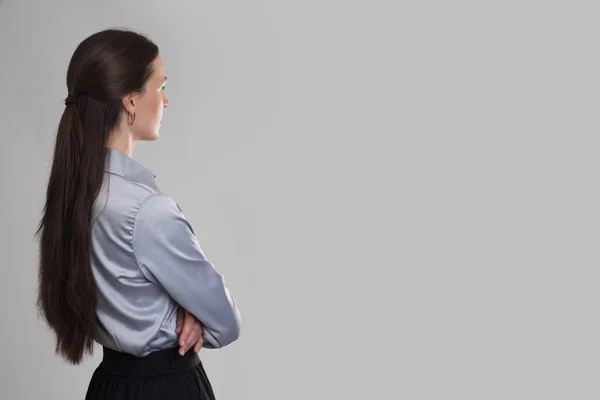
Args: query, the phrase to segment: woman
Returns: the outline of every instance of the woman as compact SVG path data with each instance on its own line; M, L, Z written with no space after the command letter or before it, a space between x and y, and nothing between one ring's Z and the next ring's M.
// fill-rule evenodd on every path
M40 259L38 307L56 336L56 352L72 364L80 364L85 350L92 355L94 340L103 346L103 360L93 373L85 399L213 399L214 395L197 352L199 347L220 348L237 340L240 330L240 313L221 276L206 259L190 225L175 201L158 189L152 173L131 158L136 140L157 140L164 108L169 104L164 92L166 77L163 61L155 44L143 35L127 30L110 29L96 33L81 42L73 54L67 73L68 94L58 130L43 216L37 233L40 237ZM192 323L188 317L183 331L186 341L180 340L184 312L194 317ZM193 325L202 327L194 336ZM194 351L185 352L195 345Z

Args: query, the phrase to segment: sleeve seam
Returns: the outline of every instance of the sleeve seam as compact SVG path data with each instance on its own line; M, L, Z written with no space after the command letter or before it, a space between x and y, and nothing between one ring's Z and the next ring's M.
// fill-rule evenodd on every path
M158 196L163 196L162 194L152 193L144 199L138 208L135 214L133 227L132 242L132 246L134 258L137 265L140 271L148 280L152 281L145 273L139 262L137 257L135 244L136 240L136 231L138 216L139 212L144 205L151 198Z

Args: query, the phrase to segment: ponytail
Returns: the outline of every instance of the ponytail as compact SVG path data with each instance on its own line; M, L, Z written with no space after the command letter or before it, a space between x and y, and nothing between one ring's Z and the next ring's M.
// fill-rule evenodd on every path
M66 106L58 128L53 162L49 180L43 217L36 234L41 234L40 247L39 291L37 305L56 334L56 344L55 351L73 364L79 364L82 360L84 352L93 353L93 333L96 322L96 287L91 264L91 238L93 205L102 184L107 153L105 146L89 140L84 140L84 128L77 105L71 104Z

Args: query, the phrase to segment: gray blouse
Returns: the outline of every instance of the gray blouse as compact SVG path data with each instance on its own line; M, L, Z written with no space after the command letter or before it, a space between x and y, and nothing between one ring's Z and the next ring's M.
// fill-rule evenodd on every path
M144 356L154 351L177 346L176 313L179 304L190 312L204 325L204 348L219 348L230 344L239 337L241 317L233 297L225 285L224 279L205 257L192 228L176 202L158 189L152 173L121 151L109 147L109 156L103 185L94 206L92 224L92 267L97 286L97 314L99 323L93 337L101 345L138 356Z

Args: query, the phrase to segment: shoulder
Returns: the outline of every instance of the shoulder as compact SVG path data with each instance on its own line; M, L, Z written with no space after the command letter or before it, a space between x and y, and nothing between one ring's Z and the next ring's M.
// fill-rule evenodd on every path
M185 217L178 203L170 196L163 194L151 194L142 202L134 218L132 236L134 253L139 261L150 254L156 258L174 251L180 253L191 244L196 244L194 229Z
M162 193L149 193L140 203L136 216L136 220L141 219L147 219L149 218L158 220L181 215L182 214L182 210L176 201L171 197Z
M153 198L164 196L158 188L152 188L129 180L121 176L114 174L106 173L98 194L94 202L93 215L93 220L104 218L113 223L120 223L125 224L130 228L138 212L144 203L148 202L152 206L161 200Z
M151 230L158 231L162 230L175 229L180 226L184 225L188 228L192 229L189 223L186 219L179 204L170 196L162 193L152 193L147 196L140 204L137 210L134 221L134 232L142 229L145 231Z

